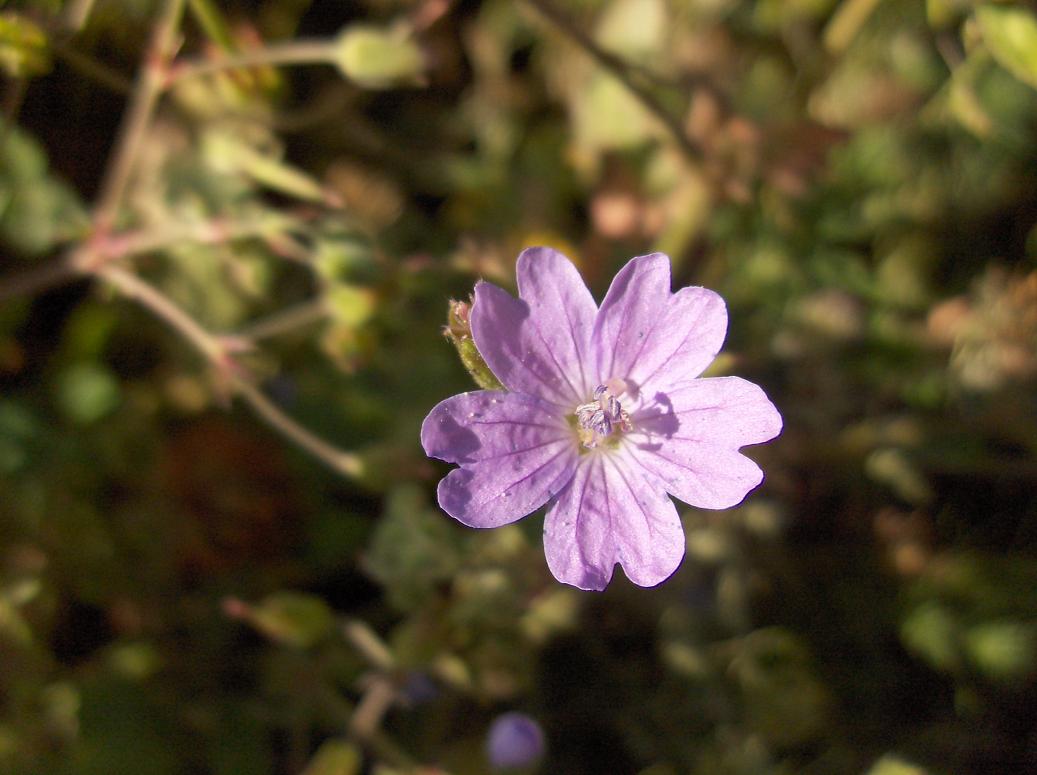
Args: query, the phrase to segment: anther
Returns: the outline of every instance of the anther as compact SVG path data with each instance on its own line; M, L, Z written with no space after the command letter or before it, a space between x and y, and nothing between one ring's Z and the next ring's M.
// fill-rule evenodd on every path
M575 413L578 427L583 431L580 435L585 447L593 448L603 439L611 435L617 426L624 431L629 431L631 427L628 413L623 409L618 397L626 391L626 381L619 379L611 379L604 384L598 385L593 392L593 401L578 406Z

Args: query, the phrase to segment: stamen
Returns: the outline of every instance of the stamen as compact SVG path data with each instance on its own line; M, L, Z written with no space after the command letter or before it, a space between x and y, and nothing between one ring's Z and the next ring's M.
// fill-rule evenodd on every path
M618 397L626 391L627 386L625 381L620 379L612 379L604 384L597 386L593 392L594 401L578 406L575 412L576 419L583 445L588 448L595 448L600 441L608 437L618 428L624 431L630 431L632 426L627 412L623 409Z

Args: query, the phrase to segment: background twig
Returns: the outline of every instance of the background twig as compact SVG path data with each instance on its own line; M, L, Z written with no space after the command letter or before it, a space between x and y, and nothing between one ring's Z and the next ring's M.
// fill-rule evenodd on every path
M651 91L636 80L635 70L620 57L602 48L592 38L561 10L548 0L524 0L543 17L580 47L600 65L617 77L643 106L649 112L661 122L687 157L695 161L701 160L704 154L702 148L687 135L680 122L655 96Z

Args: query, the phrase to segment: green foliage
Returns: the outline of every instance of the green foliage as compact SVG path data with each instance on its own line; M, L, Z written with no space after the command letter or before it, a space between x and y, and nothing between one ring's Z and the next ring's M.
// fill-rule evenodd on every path
M1037 89L1037 17L1027 8L989 5L983 5L976 10L976 18L983 36L983 40L996 61L1021 80Z
M63 182L50 173L45 151L33 137L19 128L0 122L0 236L10 249L28 256L37 256L45 253L61 242L81 236L86 232L87 220L76 194Z
M51 65L45 32L30 19L16 13L6 12L0 15L0 66L9 77L21 78L37 76L46 73Z

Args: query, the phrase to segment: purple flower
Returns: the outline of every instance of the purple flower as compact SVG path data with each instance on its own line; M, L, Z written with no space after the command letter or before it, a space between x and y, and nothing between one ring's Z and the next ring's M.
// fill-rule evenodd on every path
M530 717L522 713L510 712L502 715L495 719L490 728L486 743L486 749L492 768L496 770L521 768L531 765L543 755L545 748L544 735L538 723Z
M759 386L736 377L697 378L717 355L727 332L726 306L718 294L697 286L671 293L669 257L659 253L634 258L616 275L599 309L572 263L559 252L544 247L527 249L519 256L517 268L519 300L488 282L477 283L471 315L472 336L480 353L507 391L474 391L452 397L435 406L422 425L421 440L427 455L460 465L438 484L438 501L445 511L467 526L487 528L511 523L548 503L543 537L547 562L556 579L583 589L603 590L618 562L633 583L652 587L672 575L686 551L683 528L669 494L695 507L719 509L737 505L764 477L758 465L738 452L740 447L773 439L782 429L781 417Z

